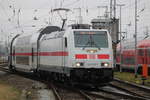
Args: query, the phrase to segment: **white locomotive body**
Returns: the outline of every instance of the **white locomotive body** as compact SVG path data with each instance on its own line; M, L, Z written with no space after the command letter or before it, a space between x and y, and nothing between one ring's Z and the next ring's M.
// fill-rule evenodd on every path
M100 85L104 83L107 83L113 79L113 56L112 43L111 38L107 30L84 29L68 29L64 31L62 31L58 28L53 26L48 26L48 27L44 29L40 32L36 34L18 36L12 41L10 61L10 69L29 71L37 72L37 74L44 75L46 75L46 77L52 77L55 79L64 80L68 80L70 81L96 85Z

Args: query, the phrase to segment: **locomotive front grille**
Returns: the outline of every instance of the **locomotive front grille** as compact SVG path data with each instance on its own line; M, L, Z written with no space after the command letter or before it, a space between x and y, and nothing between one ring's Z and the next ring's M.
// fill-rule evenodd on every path
M73 69L71 72L71 76L74 81L87 82L98 82L103 80L108 79L113 77L113 70L108 68L106 69L107 68L103 69L105 68L101 69L98 69L94 68L86 69L83 68L79 69Z

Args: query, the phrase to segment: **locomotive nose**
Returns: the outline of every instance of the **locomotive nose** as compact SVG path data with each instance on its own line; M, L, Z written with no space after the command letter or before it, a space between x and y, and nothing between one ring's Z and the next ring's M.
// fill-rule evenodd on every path
M74 67L81 68L104 68L102 67L107 68L113 67L112 66L112 61L110 59L110 55L108 54L90 54L86 53L88 54L75 54L74 58L75 56L75 62L73 64Z

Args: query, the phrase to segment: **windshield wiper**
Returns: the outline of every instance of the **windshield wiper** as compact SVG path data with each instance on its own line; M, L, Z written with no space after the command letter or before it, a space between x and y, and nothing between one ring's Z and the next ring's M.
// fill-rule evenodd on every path
M92 43L90 43L95 45L95 47L97 47L100 51L100 48L97 44L93 39L91 36L91 39Z
M91 42L90 37L87 42L83 47L82 49L84 50L86 46L89 46L87 45L92 43Z
M100 48L95 42L93 39L92 35L90 35L90 36L87 43L86 44L83 48L84 50L85 48L89 43L91 46L92 48L92 45L96 45L94 46L97 47L100 51Z

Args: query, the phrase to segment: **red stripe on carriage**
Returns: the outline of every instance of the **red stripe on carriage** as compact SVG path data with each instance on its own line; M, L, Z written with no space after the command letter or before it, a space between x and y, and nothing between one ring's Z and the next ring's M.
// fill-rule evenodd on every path
M38 54L35 52L34 51L33 56L36 56L39 54L39 56L68 56L68 52L65 52L61 51L59 52L42 52L38 53ZM14 56L32 56L32 53L14 53L16 54L11 54Z
M16 53L11 55L15 56L31 56L33 54L31 53Z
M109 59L110 56L107 54L101 54L97 55L98 57L98 59Z
M40 52L39 55L42 56L68 56L68 52Z

